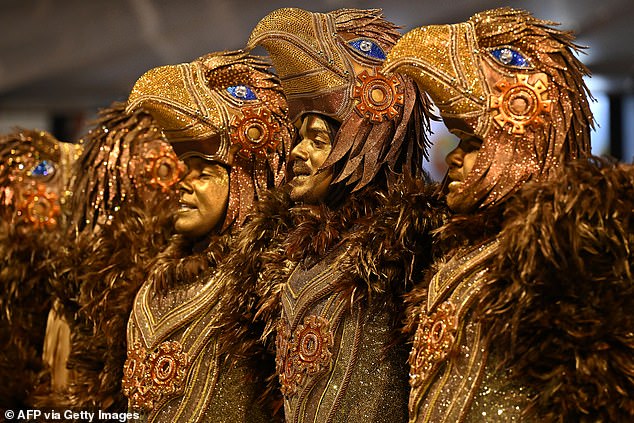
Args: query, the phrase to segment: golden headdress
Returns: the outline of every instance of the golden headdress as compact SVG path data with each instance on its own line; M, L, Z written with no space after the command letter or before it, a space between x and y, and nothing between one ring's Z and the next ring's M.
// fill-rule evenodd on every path
M249 55L242 51L228 51L208 54L190 63L162 66L146 72L136 83L129 97L127 110L131 111L142 108L152 114L179 157L197 156L231 166L229 204L223 230L234 223L241 224L250 211L254 201L263 190L277 186L284 180L286 158L291 142L294 129L287 118L288 107L277 77L268 71L270 64L261 58Z
M72 164L81 150L81 146L59 141L49 132L21 129L17 131L0 137L0 208L3 212L2 219L15 219L15 223L31 225L36 229L56 227L62 214L62 209L67 200L66 185L70 177Z
M588 91L582 79L589 71L574 55L578 48L573 42L573 34L552 28L553 22L537 19L526 11L501 8L476 14L466 22L452 25L432 25L418 28L406 33L388 55L384 71L405 73L415 79L421 89L429 94L440 110L441 115L452 132L474 134L484 141L475 164L462 189L473 192L473 205L486 207L500 202L529 179L545 179L564 161L590 154L590 133L593 121L588 102Z
M126 112L124 103L116 102L109 107L99 111L99 117L93 127L82 140L83 152L77 161L69 189L73 192L72 203L72 217L75 230L81 230L86 227L90 229L107 222L119 208L125 204L139 205L144 199L144 195L157 192L163 195L175 194L176 185L182 176L184 169L174 152L163 136L155 121L149 113L140 109Z
M415 175L420 174L425 143L423 130L427 122L416 86L409 78L399 75L385 76L379 71L388 51L400 36L395 25L383 19L380 10L341 9L327 13L315 13L296 8L284 8L272 12L260 21L249 38L247 48L262 46L268 51L288 98L291 119L294 120L306 113L318 113L332 118L341 123L329 157L322 167L326 168L341 162L333 183L345 181L347 185L356 184L354 190L360 189L372 180L385 165L393 172L408 171Z

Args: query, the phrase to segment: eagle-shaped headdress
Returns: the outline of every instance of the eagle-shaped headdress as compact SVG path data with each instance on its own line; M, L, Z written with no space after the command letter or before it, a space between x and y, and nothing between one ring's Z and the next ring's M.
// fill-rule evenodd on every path
M440 110L441 115L452 132L474 135L482 139L483 143L475 164L462 189L471 191L473 207L486 207L500 202L518 189L526 180L546 180L563 161L587 156L590 152L590 132L594 124L588 102L588 91L582 78L590 72L574 55L579 49L573 42L573 34L553 28L554 22L540 20L525 11L508 8L500 8L476 14L466 22L450 25L433 25L417 28L405 34L388 55L384 71L405 73L415 79L421 89L428 93Z
M358 190L374 179L386 165L388 175L405 171L415 175L420 174L425 145L424 130L428 122L416 86L410 78L399 75L386 76L380 70L387 53L400 36L395 25L383 19L380 10L341 9L326 13L316 13L296 8L283 8L272 12L261 20L252 32L246 48L264 47L268 51L288 97L290 117L293 121L307 113L317 113L330 117L341 124L329 156L322 168L336 166L334 183L344 182Z
M129 97L127 110L132 111L141 108L152 114L165 136L181 159L196 156L230 166L230 183L229 204L222 230L226 230L233 224L241 225L262 191L279 185L284 180L286 156L290 147L294 129L287 118L288 109L285 97L277 77L268 70L270 63L259 57L250 55L242 51L225 51L206 55L192 62L158 67L147 72L138 79Z

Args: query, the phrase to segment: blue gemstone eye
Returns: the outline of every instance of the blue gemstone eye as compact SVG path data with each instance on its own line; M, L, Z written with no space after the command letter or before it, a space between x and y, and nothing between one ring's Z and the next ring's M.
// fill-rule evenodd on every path
M242 100L255 100L258 98L254 92L249 86L245 85L237 85L235 86L231 86L226 88L227 92L235 98Z
M43 161L36 165L30 172L32 176L40 177L44 177L51 176L55 173L55 168L53 164L47 160L43 160Z
M373 41L369 39L362 38L349 41L348 44L362 54L366 56L381 60L386 60L386 55L382 48Z
M495 59L503 65L511 67L519 68L523 69L532 68L530 61L520 53L512 48L506 47L502 47L491 50L490 52Z

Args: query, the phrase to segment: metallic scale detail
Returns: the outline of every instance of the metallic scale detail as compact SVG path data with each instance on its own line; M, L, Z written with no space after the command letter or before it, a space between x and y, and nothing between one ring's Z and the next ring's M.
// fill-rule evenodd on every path
M184 173L183 165L178 159L176 155L168 144L162 143L158 150L153 149L148 152L145 158L145 171L147 176L148 184L153 187L159 188L164 192L169 192L176 183L178 183L181 177Z
M122 383L123 392L129 399L130 406L134 409L151 410L161 399L182 391L189 364L188 354L183 351L182 345L176 341L167 341L160 344L152 353L148 354L146 350L139 342L135 343L132 349L128 353L128 357L124 366L124 375Z
M255 155L263 158L266 157L267 153L275 151L279 143L281 135L281 131L279 123L274 119L270 112L263 108L246 108L242 110L243 115L240 119L236 114L233 117L230 124L231 131L230 136L232 145L236 145L240 147L238 154L244 158L249 159Z
M419 386L433 373L449 354L455 342L455 336L458 322L455 305L448 301L441 304L431 316L422 313L419 325L415 334L413 347L411 351L409 359L410 367L410 386L415 387Z
M59 201L59 196L54 192L47 191L46 186L42 184L37 184L36 189L25 192L23 201L19 205L17 211L17 215L21 217L25 222L32 224L35 229L40 229L44 228L51 229L57 225L57 218L61 212Z
M298 388L305 384L307 376L312 376L319 373L323 370L329 368L332 358L333 335L330 329L330 322L321 316L311 315L304 318L304 325L298 325L291 338L288 327L288 323L285 319L279 320L276 343L277 352L276 365L282 387L281 391L286 397L290 397L297 393Z
M508 122L510 124L509 133L516 134L524 134L526 125L542 125L544 122L540 115L550 113L553 101L548 99L547 86L547 81L544 77L538 77L534 84L528 83L529 75L517 74L515 85L504 79L499 80L495 86L501 93L499 96L491 95L489 98L489 106L491 110L497 109L499 113L492 118L503 129Z
M404 102L404 96L397 77L393 75L388 78L381 73L378 68L375 67L373 76L366 70L356 76L359 84L354 86L352 97L358 101L355 108L361 116L370 118L372 122L382 122L383 119L390 120L399 115L398 106L402 106Z

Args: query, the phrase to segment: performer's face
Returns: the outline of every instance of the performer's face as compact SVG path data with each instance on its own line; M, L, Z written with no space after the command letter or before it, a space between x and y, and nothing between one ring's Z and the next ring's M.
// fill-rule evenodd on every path
M293 201L309 204L315 204L324 200L333 177L333 173L331 168L319 171L320 166L325 162L329 155L332 147L331 134L326 120L315 114L307 114L302 118L298 138L298 142L292 150L290 154L292 178L290 182L291 189L290 196Z
M467 213L471 211L473 201L470 197L471 193L468 186L465 186L465 182L475 163L479 151L482 145L482 140L473 136L462 136L460 142L457 147L446 156L446 162L449 167L447 175L448 179L447 196L446 200L450 209L458 213Z
M176 214L175 223L175 230L190 239L200 238L210 233L221 224L226 212L229 194L229 176L227 168L217 163L208 161L198 157L190 157L184 161L188 167L186 175L179 185L180 197L179 208Z

